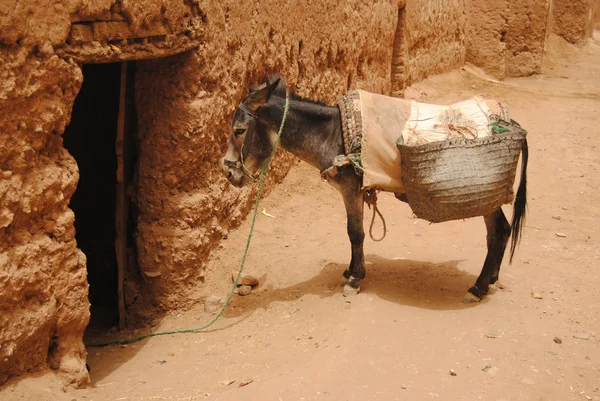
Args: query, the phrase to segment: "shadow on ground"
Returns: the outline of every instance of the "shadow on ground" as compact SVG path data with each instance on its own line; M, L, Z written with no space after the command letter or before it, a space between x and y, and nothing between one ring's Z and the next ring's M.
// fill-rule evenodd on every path
M366 256L367 278L362 281L361 294L373 295L385 300L403 305L427 309L448 310L462 309L478 305L461 302L467 290L475 283L476 277L459 269L460 260L437 263L409 260L392 260L373 255ZM322 298L329 297L342 292L343 274L348 265L335 263L327 263L318 275L306 281L288 287L259 289L245 297L234 296L225 314L226 317L237 317L259 309L267 309L270 304L277 301L293 301L307 294L317 295Z
M366 259L367 277L362 283L360 296L375 296L387 301L402 305L435 310L457 310L476 306L476 303L463 303L462 299L469 287L474 284L476 277L459 269L460 261L450 261L438 263L399 259L390 260L376 255L368 255ZM243 318L218 329L209 328L206 332L225 330L229 327L238 324L250 316L256 309L268 309L273 302L285 302L297 300L307 294L311 294L324 298L330 297L342 293L343 273L348 265L336 263L326 263L319 274L306 281L284 288L260 287L247 296L234 296L224 313L224 317L235 318ZM147 339L130 346L114 346L106 348L87 348L90 353L88 359L92 368L90 374L94 385L132 357L145 346ZM114 334L119 338L125 338L141 333L126 331ZM102 353L115 353L109 358L111 363L107 365ZM264 283L268 277L262 276L259 281ZM150 332L150 327L143 332Z

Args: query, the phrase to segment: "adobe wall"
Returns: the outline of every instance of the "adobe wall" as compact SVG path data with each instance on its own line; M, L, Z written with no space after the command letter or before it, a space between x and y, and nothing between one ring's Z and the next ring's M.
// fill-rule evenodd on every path
M366 5L359 1L314 3L307 1L283 4L276 0L257 2L210 1L206 2L141 0L131 2L107 0L36 1L22 0L18 7L0 14L0 282L0 384L15 375L40 370L48 366L63 373L68 383L81 386L88 382L82 336L89 319L88 288L85 257L74 240L74 215L67 206L79 180L76 162L64 149L61 136L70 118L72 106L83 79L79 63L145 59L180 53L169 58L138 62L136 89L140 140L138 241L140 270L161 274L143 275L142 291L158 306L165 308L182 303L177 298L199 283L209 251L247 214L255 188L234 189L223 178L217 162L224 152L231 113L250 85L258 82L266 71L278 70L300 94L332 102L351 86L389 94L390 63L397 8L397 2L382 1ZM280 156L275 164L268 185L282 178L291 164L291 157Z
M489 74L498 79L503 79L506 75L506 37L508 32L510 15L509 13L511 0L467 0L466 8L468 23L467 22L466 57L466 61L475 65L483 69Z
M87 298L88 285L86 276L85 257L77 248L74 238L74 214L68 208L69 200L77 185L78 171L74 160L62 146L60 135L68 123L71 108L82 81L82 76L78 66L55 56L50 42L35 48L2 47L0 53L0 138L0 276L0 384L10 376L49 364L65 373L77 384L87 383L87 374L83 361L86 354L81 338L89 318Z
M508 23L506 37L506 51L505 56L506 76L515 77L528 76L541 73L549 20L550 0L511 0L508 16Z
M157 0L117 3L110 1L32 1L20 1L17 7L0 12L0 295L0 385L11 376L49 366L63 373L68 383L83 385L89 380L85 364L86 351L81 339L89 320L88 286L85 255L78 249L74 236L74 214L68 207L70 199L77 186L79 175L75 161L63 147L61 135L69 122L72 106L83 79L77 56L59 57L66 44L73 51L79 44L73 41L73 26L80 21L129 20L131 35L141 37L158 31L165 40L177 33L170 27L177 25L183 14L190 15L190 7L183 1L173 1L164 6ZM132 47L123 39L111 44L112 37L96 38L87 55L103 52L119 53L119 48ZM136 50L142 47L151 53L154 45L146 43L131 43ZM102 35L101 23L88 29L94 35ZM188 46L191 40L187 38L180 41Z
M492 76L498 79L502 79L506 77L527 76L541 72L545 42L548 35L550 0L467 0L467 12L468 20L466 61L483 69Z
M594 25L594 11L597 6L597 0L552 0L552 32L562 37L569 42L574 44L579 43L592 36Z
M465 0L409 0L400 2L400 4L406 3L405 9L406 15L406 50L405 85L408 86L429 76L450 70L464 64L466 52L465 43L465 32L467 20L465 6Z

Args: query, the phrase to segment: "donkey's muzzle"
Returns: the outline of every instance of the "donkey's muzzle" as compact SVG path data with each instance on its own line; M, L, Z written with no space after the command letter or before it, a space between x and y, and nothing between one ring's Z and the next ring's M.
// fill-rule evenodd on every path
M232 168L239 169L241 168L241 164L240 162L236 160L236 161L231 160L223 159L223 165L225 169Z
M246 182L246 178L244 173L241 167L241 161L234 161L226 159L223 159L222 166L228 180L231 184L237 187L242 187Z

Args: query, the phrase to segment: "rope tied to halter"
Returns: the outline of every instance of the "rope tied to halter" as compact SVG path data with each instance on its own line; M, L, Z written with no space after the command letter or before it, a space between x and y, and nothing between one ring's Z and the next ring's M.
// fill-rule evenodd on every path
M382 214L379 210L377 206L377 191L374 187L363 192L363 199L370 209L372 208L373 212L369 229L369 235L372 240L376 242L380 242L386 237L387 231L386 223L384 218ZM379 215L383 225L383 235L379 238L375 238L372 232L374 224L376 214Z
M286 89L285 106L279 130L274 142L273 149L270 155L261 168L259 178L259 185L250 230L238 273L235 279L231 290L223 306L217 315L210 321L201 327L153 332L130 338L114 340L105 342L86 344L89 347L101 347L118 344L130 344L150 337L174 334L198 332L206 329L215 323L224 313L234 294L242 274L245 264L251 241L258 212L265 179L267 173L267 169L275 155L281 137L288 112L289 106L289 94Z

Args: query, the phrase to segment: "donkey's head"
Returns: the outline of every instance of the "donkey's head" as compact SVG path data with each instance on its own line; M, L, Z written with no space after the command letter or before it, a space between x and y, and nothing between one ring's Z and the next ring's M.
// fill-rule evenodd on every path
M256 182L258 171L272 152L277 131L277 127L272 124L272 116L265 110L265 106L280 81L280 77L270 82L268 77L266 83L251 89L249 94L244 98L234 113L232 122L228 149L223 161L223 168L227 175L228 180L237 187L243 187L249 180Z

